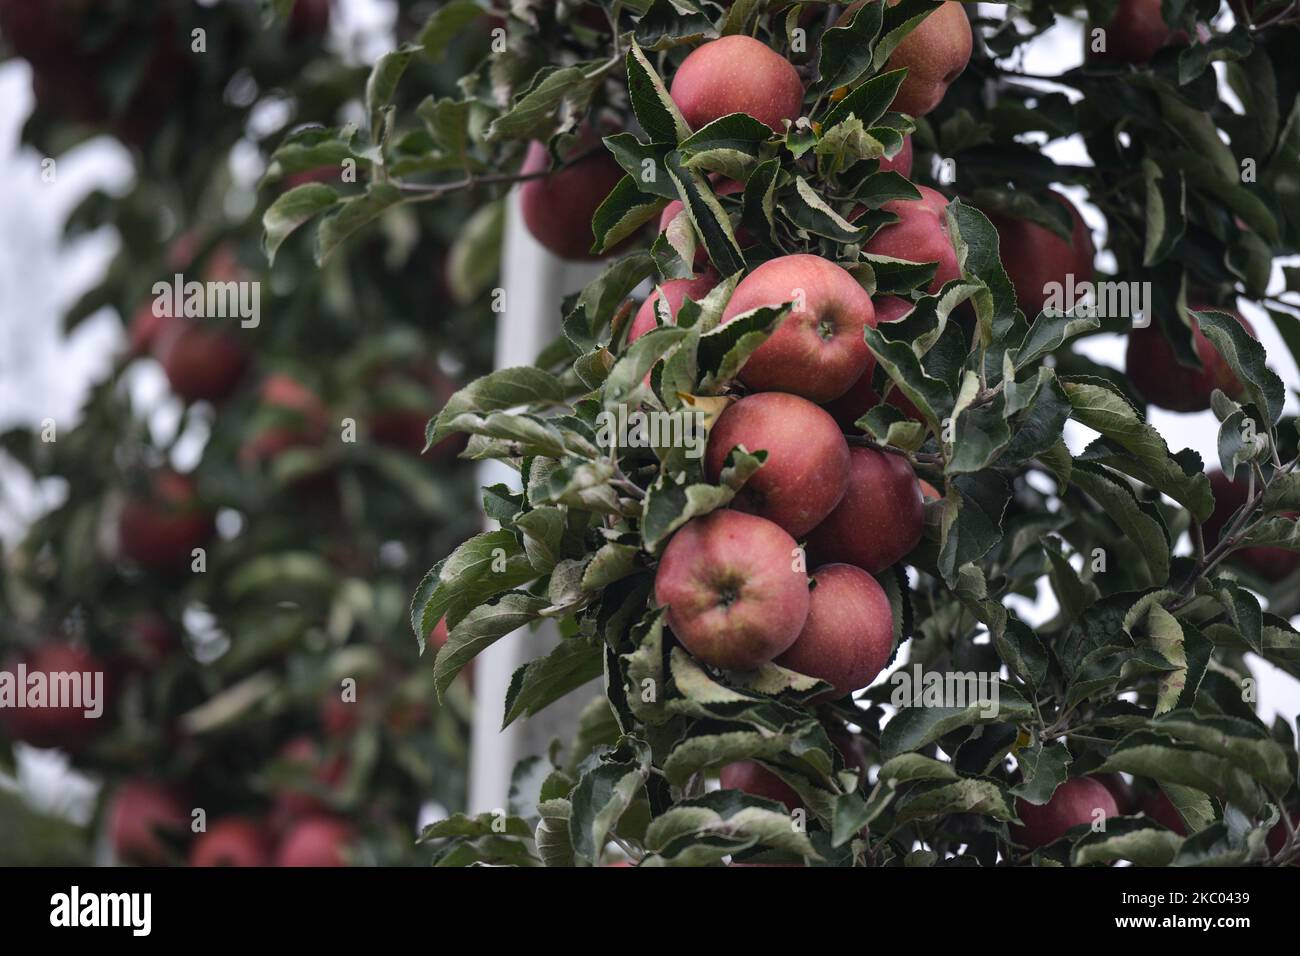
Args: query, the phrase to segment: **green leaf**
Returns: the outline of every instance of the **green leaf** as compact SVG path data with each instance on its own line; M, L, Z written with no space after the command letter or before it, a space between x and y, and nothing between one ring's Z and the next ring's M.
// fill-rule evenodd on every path
M422 650L426 638L440 619L447 618L448 627L453 627L475 606L498 594L528 582L538 576L512 532L499 530L477 535L462 544L426 576L412 601L412 626Z
M871 127L888 111L906 74L906 70L893 70L873 77L854 89L834 106L823 121L823 127L828 129L845 120L850 115L856 116L866 127Z
M1099 446L1095 459L1143 481L1187 507L1200 522L1206 520L1213 511L1213 499L1208 480L1201 469L1199 459L1185 467L1179 459L1171 455L1164 439L1156 429L1149 425L1132 405L1117 389L1100 379L1084 379L1075 377L1061 381L1073 408L1073 419L1099 432L1129 454L1125 456L1113 447Z
M875 42L881 28L883 4L867 3L860 7L846 26L831 26L822 34L817 65L818 77L817 89L827 91L852 84L872 67Z
M1267 416L1269 425L1276 423L1281 416L1285 399L1285 388L1281 380L1267 365L1267 355L1262 345L1248 333L1236 319L1224 313L1209 311L1193 311L1192 315L1202 331L1245 386L1246 396Z
M688 138L692 132L680 111L669 95L667 89L639 46L633 42L626 56L629 95L633 109L641 126L653 143L679 143Z
M451 293L458 303L467 304L487 290L498 277L505 218L505 200L496 200L480 206L463 225L447 256L446 276Z
M448 641L439 651L434 665L434 681L440 700L462 668L479 653L502 637L537 619L548 604L547 600L524 592L514 591L502 595L496 602L475 607L452 628Z
M1151 267L1165 260L1186 232L1186 183L1182 173L1172 169L1168 174L1150 158L1145 158L1142 165L1146 191L1146 229L1143 262L1144 267Z
M667 169L693 225L700 236L711 261L722 276L730 276L744 269L744 260L736 241L730 221L709 184L701 174L684 166L679 153L670 153L667 158Z
M1018 751L1016 757L1024 778L1022 782L1011 789L1009 793L1039 807L1047 803L1060 785L1068 779L1068 769L1073 759L1068 749L1063 743L1055 742L1046 746L1035 740L1031 745Z
M592 863L597 863L609 836L644 785L649 773L651 760L650 747L643 741L625 736L614 750L603 756L599 764L582 775L571 796L572 810L569 825L575 855Z
M1108 819L1102 832L1088 832L1073 844L1071 851L1071 865L1079 866L1107 864L1117 860L1127 860L1138 866L1168 866L1184 841L1182 837L1161 827L1155 827L1142 820L1121 817Z
M435 61L441 60L447 50L460 31L484 15L484 8L475 0L448 0L431 14L420 31L418 42L427 56Z
M996 781L986 779L967 778L949 783L921 783L899 801L895 816L895 824L902 824L917 820L967 813L977 814L1005 822L1015 820L1016 816L1007 793Z
M1010 685L998 684L997 706L991 706L991 701L973 701L962 707L907 707L899 711L885 727L881 735L881 755L886 760L899 755L920 749L959 728L988 723L1017 722L1032 719L1034 715L1033 707Z
M1266 801L1265 795L1248 773L1236 767L1227 759L1204 751L1195 745L1177 742L1171 737L1143 730L1128 734L1118 743L1097 772L1119 771L1152 778L1158 781L1179 784L1209 793L1231 802L1250 813L1259 811Z
M475 380L452 395L446 405L430 425L425 447L431 447L456 430L449 425L463 414L478 415L529 404L559 403L565 399L565 391L559 380L550 374L534 367L525 366L498 370Z
M334 207L339 201L338 193L330 187L319 183L311 183L291 189L278 197L264 213L262 221L264 232L264 248L269 263L273 265L276 253L287 237L299 227L316 216Z
M563 641L547 655L529 662L516 670L507 689L502 731L520 716L532 716L556 700L601 675L603 667L603 647L580 638L572 638Z
M557 117L566 106L572 115L583 115L595 91L602 83L609 66L602 61L588 61L565 67L548 66L540 70L529 87L517 96L509 109L493 121L484 134L486 141L545 139L555 130Z
M729 488L703 484L680 485L666 481L662 478L649 488L644 504L641 529L644 546L647 552L655 555L675 531L692 518L700 516L727 505L736 493Z
M383 124L381 112L387 107L396 91L397 86L412 57L422 50L418 45L404 44L396 50L383 54L376 62L367 80L365 94L366 111L369 117L372 142L380 143Z
M336 248L356 232L373 221L389 209L403 201L402 194L396 186L384 183L375 183L370 186L365 194L344 200L338 207L323 219L319 227L316 260L318 266L323 265Z
M1090 463L1076 461L1069 481L1091 497L1137 549L1145 562L1149 585L1160 586L1168 580L1170 571L1170 543L1161 524L1142 509L1131 488L1104 468Z

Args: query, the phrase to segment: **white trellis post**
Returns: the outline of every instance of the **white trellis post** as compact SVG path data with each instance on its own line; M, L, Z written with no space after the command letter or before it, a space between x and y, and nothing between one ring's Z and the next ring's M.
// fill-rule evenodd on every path
M506 807L511 772L516 762L527 755L543 753L554 736L566 740L575 728L578 713L594 693L594 687L579 689L531 719L521 719L502 732L504 700L511 676L518 667L548 651L559 639L553 623L547 620L535 632L525 628L500 639L476 658L475 703L471 749L468 812L475 813ZM502 267L505 309L498 323L495 362L497 368L532 364L542 350L560 331L560 304L563 296L582 287L599 273L599 266L567 263L550 254L531 237L520 219L519 192L514 190L508 200ZM520 483L517 472L496 462L487 462L480 470L481 484L504 483L514 488Z

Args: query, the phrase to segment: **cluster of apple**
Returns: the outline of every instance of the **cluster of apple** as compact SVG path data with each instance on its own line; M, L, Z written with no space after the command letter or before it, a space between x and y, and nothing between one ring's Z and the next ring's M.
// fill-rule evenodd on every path
M756 307L795 302L791 315L738 373L747 394L724 409L711 428L705 460L707 477L717 482L734 448L768 455L728 508L689 521L670 541L658 565L654 594L676 638L700 662L723 669L750 670L771 662L826 682L835 698L869 685L886 665L893 651L893 617L887 596L875 577L906 557L922 536L924 498L940 494L915 476L905 457L847 440L860 416L883 401L872 384L874 361L863 340L863 329L903 318L913 305L896 295L871 299L848 271L820 256L795 254L764 261L741 279L722 315L723 324ZM746 113L781 134L803 114L804 86L794 65L758 39L728 36L700 45L683 60L672 77L669 94L692 130L732 113ZM624 173L587 126L556 172L542 143L531 143L523 168L522 209L525 223L538 242L565 259L591 259L591 215ZM988 210L1018 303L1031 321L1045 309L1051 288L1093 279L1095 247L1081 213L1065 195L1051 192L1072 223L1068 240L1040 224ZM1127 367L1133 388L1151 403L1182 412L1206 409L1215 388L1235 399L1244 389L1220 354L1193 322L1199 370L1181 364L1158 323L1129 336ZM969 60L973 35L961 3L947 2L923 21L891 54L886 69L909 70L890 109L919 117L935 109ZM1054 841L1073 825L1090 822L1097 806L1109 817L1142 810L1183 833L1183 824L1164 793L1152 787L1138 798L1118 774L1104 780L1070 779L1042 808L1019 800L1016 840L1032 849ZM891 201L882 208L898 217L868 238L865 253L936 265L929 295L961 275L945 218L947 196L919 185L920 199ZM1087 53L1095 63L1142 65L1166 46L1188 42L1164 23L1159 0L1122 0L1106 29L1106 49ZM701 252L692 277L663 281L643 303L627 329L627 344L675 317L686 300L701 300L721 279ZM755 762L724 767L721 783L798 807L798 794ZM1241 561L1274 580L1296 569L1300 556L1273 547L1242 551ZM1212 477L1218 509L1205 531L1214 540L1224 519L1244 500L1244 491L1218 473ZM658 231L691 226L687 210L676 200L661 213ZM900 151L879 165L911 178L913 145L907 136ZM714 191L725 205L745 184L715 176ZM896 389L882 398L913 419L921 415ZM843 12L842 25L867 1L859 0ZM856 766L852 746L838 746L850 766ZM743 248L752 240L738 224L735 237Z
M325 758L316 742L303 736L288 743L280 754L281 762L314 785L309 789L286 785L274 794L271 809L264 819L232 814L207 822L203 830L193 835L191 810L176 788L143 779L129 780L118 786L106 808L107 837L118 861L132 865L165 866L182 855L189 866L282 867L339 867L348 865L358 833L349 821L331 812L315 791L337 786L346 770L342 757Z
M1075 826L1090 826L1098 822L1098 813L1105 819L1141 813L1182 837L1188 835L1185 822L1169 797L1152 783L1138 788L1116 772L1068 779L1060 785L1046 804L1036 805L1018 797L1015 808L1021 824L1012 828L1012 837L1021 845L1033 850L1055 842ZM1273 854L1280 850L1287 836L1284 824L1280 822L1268 833L1267 846ZM1300 821L1300 812L1292 815L1293 823Z
M218 324L187 316L158 315L151 300L141 305L130 322L128 359L150 355L160 364L173 394L185 402L223 403L232 397L252 372L252 354L228 324ZM146 570L166 575L185 567L193 549L206 545L215 530L213 511L202 503L194 477L163 469L150 474L146 487L126 500L119 514L117 540L121 555ZM292 374L270 371L257 385L258 407L251 432L237 450L238 461L249 467L270 463L291 449L319 449L325 446L333 415L320 395ZM375 370L373 397L365 422L371 441L416 455L424 448L425 426L432 408L455 392L455 383L435 368L429 371L392 367ZM208 282L243 282L251 279L230 245L222 243L208 254L202 276ZM178 238L168 250L168 267L178 271L191 263L199 242L192 233ZM298 491L332 493L331 474L322 473L298 479ZM454 457L464 444L458 437L438 444L427 453L431 461ZM408 398L418 391L427 391L426 402L414 405Z
M134 865L160 866L184 859L192 866L344 866L356 834L355 826L332 810L328 796L342 785L347 772L347 758L313 739L302 735L285 744L276 759L277 781L264 821L245 815L220 816L196 835L191 833L191 812L178 788L143 776L126 780L115 786L105 812L107 840L117 860ZM126 623L121 656L105 662L75 643L52 639L34 646L20 659L27 675L43 674L46 685L54 687L59 674L104 674L104 711L110 713L118 687L134 676L154 670L181 647L176 631L158 614L140 611ZM46 706L0 709L4 735L39 748L57 748L74 756L89 744L108 718L89 718L81 706ZM355 729L360 718L359 704L344 704L332 693L321 702L321 725L332 738L342 738ZM392 710L392 721L419 719L409 708ZM6 662L13 670L18 660Z

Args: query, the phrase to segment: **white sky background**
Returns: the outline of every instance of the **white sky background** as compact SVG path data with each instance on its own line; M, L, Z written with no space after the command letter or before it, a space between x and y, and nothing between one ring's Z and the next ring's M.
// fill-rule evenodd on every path
M123 340L121 321L107 309L87 320L67 339L60 334L61 315L100 275L118 248L117 236L108 229L67 246L60 243L62 221L77 202L95 186L116 192L127 187L132 170L127 152L109 137L94 140L59 158L55 183L41 182L41 156L17 143L21 126L33 105L28 67L19 60L0 66L0 206L0 429L52 417L65 429L73 421L89 384L102 376ZM391 47L392 6L383 0L336 0L332 42L358 61L369 62ZM35 487L0 456L0 543L12 543L30 518L59 503L59 486ZM1217 465L1217 423L1210 411L1186 416L1152 408L1151 420L1174 448L1193 447L1209 465ZM1079 23L1062 23L1029 48L1020 66L1029 73L1055 74L1082 62L1082 35ZM1300 709L1300 683L1261 662L1256 662L1262 712L1267 720L1277 711L1293 717ZM1265 312L1246 304L1241 310L1254 324L1275 368L1292 391L1300 384L1300 374ZM159 400L164 390L160 372L149 362L139 362L130 388L138 403ZM1098 361L1122 368L1124 343L1121 336L1097 336L1081 349ZM1038 602L1012 602L1026 620L1039 623L1055 614L1054 603L1046 586ZM1078 137L1049 146L1047 152L1059 162L1088 162ZM242 181L254 180L261 171L246 150L233 161ZM1087 430L1069 422L1065 437L1076 453L1092 436ZM1081 202L1084 216L1100 240L1102 219L1095 210ZM156 426L166 430L169 413L165 402ZM1289 393L1288 410L1295 411L1296 397ZM1081 192L1067 189L1077 201Z

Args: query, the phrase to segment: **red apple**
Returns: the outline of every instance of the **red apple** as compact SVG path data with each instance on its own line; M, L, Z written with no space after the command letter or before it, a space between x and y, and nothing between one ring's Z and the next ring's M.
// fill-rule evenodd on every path
M881 157L879 171L892 171L910 179L913 167L913 149L911 134L904 136L901 150L892 158Z
M1244 386L1199 327L1194 327L1193 334L1195 352L1203 367L1199 370L1179 363L1168 340L1157 322L1153 321L1146 328L1134 328L1129 334L1126 355L1126 369L1133 387L1151 404L1177 412L1201 411L1211 408L1211 394L1216 387L1234 400L1244 392ZM1215 310L1229 312L1253 337L1255 333L1250 323L1234 311L1206 305L1190 305L1192 311Z
M275 851L274 862L275 867L343 867L349 865L347 858L350 846L356 839L355 829L344 820L327 816L315 816L300 821L289 830Z
M704 43L689 54L674 73L670 94L689 126L695 131L720 117L735 113L744 113L766 124L779 134L785 131L784 120L795 121L802 113L803 85L798 73L790 62L763 43L749 36L737 34Z
M324 747L310 737L302 736L291 740L279 751L278 759L287 764L305 781L305 785L286 784L275 794L272 818L274 828L279 830L289 823L302 817L327 812L328 806L320 791L329 793L340 787L348 771L348 762L343 754L327 755Z
M661 213L659 224L659 232L665 231L675 217L682 212L685 207L681 200L671 200ZM722 196L744 193L745 184L736 180L728 179L721 179L714 182L713 186L715 195ZM742 246L750 244L737 232L737 240Z
M1184 820L1164 791L1159 789L1143 791L1137 802L1137 809L1151 819L1179 835L1186 836L1187 832Z
M921 198L917 200L898 199L884 204L882 210L899 215L901 221L884 226L871 236L864 248L866 253L919 263L937 262L936 275L925 291L931 294L937 293L945 283L962 277L953 243L947 228L945 212L949 200L936 190L923 186L918 186Z
M685 649L706 665L733 670L754 670L791 646L808 618L809 598L806 574L799 565L795 540L772 521L733 510L719 510L687 522L673 537L662 555L655 581L656 602L667 609L666 621Z
M1248 485L1244 482L1230 480L1221 470L1209 471L1208 476L1215 499L1215 506L1211 517L1202 525L1206 547L1211 549L1219 542L1223 528L1234 512L1247 502ZM1283 548L1260 546L1239 549L1232 554L1232 560L1251 569L1267 581L1276 582L1288 577L1300 567L1300 553ZM1286 512L1283 516L1294 519L1300 516L1295 512Z
M189 865L196 867L263 867L269 865L270 857L269 841L262 828L251 820L241 817L227 817L215 822L207 832L197 835L189 853Z
M168 326L173 320L171 316L159 316L154 313L152 300L141 305L133 315L128 328L128 356L133 358L142 356L151 352L159 338L164 334Z
M173 853L164 835L169 834L178 838L188 830L190 814L172 789L147 780L130 780L118 787L106 811L108 838L116 856L121 862L144 866L162 866L173 860Z
M123 633L123 643L127 653L133 662L149 670L159 667L181 644L176 630L167 618L153 611L142 611L131 615L126 622Z
M847 270L819 256L799 254L776 258L763 263L738 284L721 318L724 324L755 308L793 302L793 310L775 332L751 355L740 371L739 379L753 390L789 392L819 403L837 398L873 366L874 360L864 341L864 330L877 324L870 296Z
M844 496L849 474L849 449L836 423L826 411L800 397L780 392L764 392L750 395L727 407L711 427L705 458L705 469L710 481L718 482L728 454L739 444L750 452L767 451L767 460L738 492L730 507L766 518L797 538L806 534L829 514Z
M565 155L566 161L596 149L594 153L544 176L526 181L521 188L520 200L523 220L531 235L556 256L567 260L588 261L601 258L590 251L595 239L591 221L598 207L624 176L624 171L600 142L600 138L591 128L584 128L576 144ZM544 143L534 141L529 145L521 173L526 175L542 173L550 168L550 155Z
M893 613L888 597L875 578L858 568L847 564L828 564L814 571L809 614L803 629L792 646L774 661L781 666L830 683L834 689L825 696L832 700L868 686L886 665L893 648Z
M768 799L783 804L791 814L802 806L802 800L794 790L776 775L755 761L740 761L724 766L719 772L721 788L738 790L757 797Z
M703 299L719 280L717 273L708 267L693 278L667 280L659 285L640 306L629 328L628 339L629 344L657 326L655 312L656 304L661 297L666 301L670 315L674 321L682 305L688 298L697 301Z
M154 345L154 355L162 365L172 390L177 396L188 402L205 400L217 403L231 394L246 371L250 357L247 351L228 330L187 318L173 318L163 328Z
M1052 191L1051 196L1068 210L1073 224L1071 239L1067 242L1050 230L1031 221L992 214L988 217L999 234L1001 258L1014 287L1018 303L1031 322L1042 312L1049 297L1048 286L1056 282L1064 291L1070 276L1076 285L1092 280L1094 251L1091 235L1076 207L1063 195ZM1067 311L1073 303L1064 303Z
M909 463L902 456L862 447L852 447L850 451L850 475L848 488L840 504L809 536L809 550L819 563L849 563L872 573L881 572L906 556L920 540L924 519L923 500L917 479Z
M872 385L874 361L865 373L840 397L824 405L844 432L857 433L856 422L869 410L879 405L881 400ZM910 301L894 296L883 296L873 300L877 325L898 320L911 312L914 307ZM921 422L922 417L910 400L898 388L889 391L888 403L900 409L908 417Z
M119 515L117 528L120 551L123 556L151 571L159 573L173 572L188 566L193 549L205 545L215 530L214 515L199 502L195 479L163 469L151 476L149 497L132 497L125 501Z
M108 692L104 664L82 647L54 638L38 644L7 666L9 673L15 675L18 662L25 664L29 681L36 674L44 674L47 697L41 706L0 707L0 720L8 736L38 748L57 748L74 752L85 746L102 727L103 717L88 717L85 711L94 709L84 692L95 693L94 682L99 679L101 696L107 697ZM56 699L63 700L61 687L73 693L69 680L74 680L82 695L81 706L48 706ZM92 674L89 688L85 683L84 674ZM107 708L107 700L100 699L98 705ZM26 693L28 688L19 686L18 693Z
M329 410L317 394L290 375L275 372L265 379L260 390L261 406L272 414L274 420L260 427L239 449L239 457L242 462L251 463L272 459L289 448L318 446L323 440L329 425Z
M290 39L318 39L328 31L330 20L330 0L294 0L288 21L287 30Z
M897 45L883 69L889 71L906 68L908 71L890 109L919 117L929 113L939 105L950 86L967 67L972 50L972 32L962 4L953 0L948 0L932 12ZM847 8L838 21L838 25L845 25L868 0L858 0ZM889 0L891 7L899 0Z
M1172 40L1186 41L1186 34L1179 31L1177 38L1163 19L1161 0L1120 0L1114 16L1104 27L1106 48L1104 52L1093 52L1093 25L1090 24L1085 36L1085 52L1089 60L1113 63L1141 65L1152 59L1159 50Z
M1038 849L1058 840L1072 827L1079 825L1092 825L1095 811L1101 808L1106 818L1119 816L1120 812L1113 797L1104 785L1089 777L1077 777L1068 780L1060 785L1047 803L1038 807L1020 798L1016 800L1016 812L1023 825L1011 827L1011 837L1019 844L1031 849Z
M1133 787L1121 774L1117 773L1096 774L1093 778L1103 785L1110 792L1116 803L1121 815L1130 815L1137 811L1137 802Z
M1286 828L1283 822L1279 821L1270 831L1266 839L1266 845L1270 855L1275 855L1283 849L1287 836ZM1300 827L1300 811L1290 811L1290 818L1293 827ZM1291 866L1300 866L1300 856L1292 859Z

